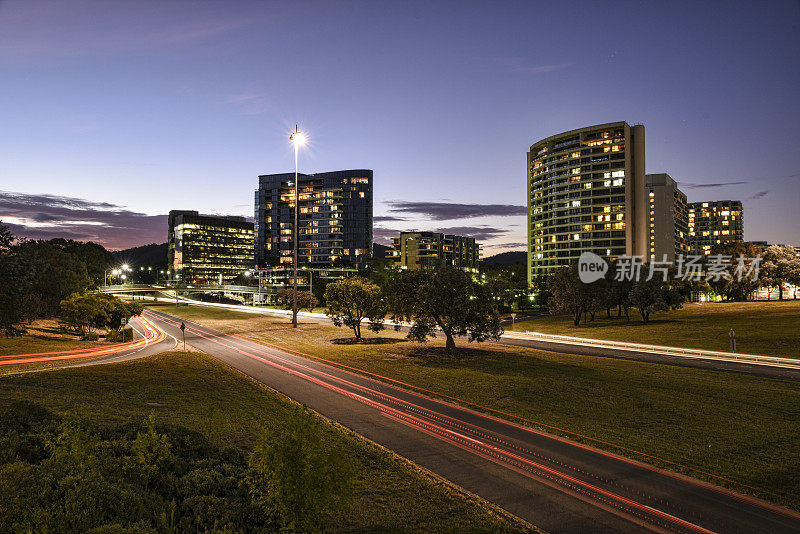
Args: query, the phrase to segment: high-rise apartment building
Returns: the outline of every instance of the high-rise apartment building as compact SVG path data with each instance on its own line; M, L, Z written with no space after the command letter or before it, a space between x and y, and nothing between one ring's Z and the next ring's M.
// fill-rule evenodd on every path
M373 171L360 169L299 175L299 225L298 264L314 267L324 267L342 263L349 263L358 267L372 254ZM259 187L255 193L255 263L260 268L293 262L294 198L294 173L259 175Z
M480 245L476 243L474 238L431 232L402 232L399 237L393 239L393 248L391 257L398 268L412 270L432 270L448 266L477 272L477 267L480 256Z
M675 262L676 256L688 254L688 220L687 197L678 187L676 182L667 174L646 174L646 186L648 190L649 213L649 240L647 257L652 257L661 262L666 254L668 262Z
M169 212L168 223L168 261L178 280L193 284L210 284L225 283L253 268L254 225L243 217L201 215L196 211L186 211L174 210Z
M711 251L711 247L716 244L733 241L743 242L744 238L743 227L743 210L741 201L727 200L719 200L721 201L695 202L688 204L688 232L690 253L708 255Z
M546 275L556 268L576 262L582 252L589 251L610 259L625 255L648 255L648 193L645 182L645 131L642 125L630 126L625 122L616 122L573 130L555 135L534 143L527 154L528 172L528 269L529 284L536 276Z

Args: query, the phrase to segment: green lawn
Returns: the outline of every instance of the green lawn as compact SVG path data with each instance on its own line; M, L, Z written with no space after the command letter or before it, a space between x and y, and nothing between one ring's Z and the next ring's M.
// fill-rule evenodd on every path
M99 427L137 424L152 412L159 423L201 432L217 447L235 447L247 453L262 433L271 435L291 417L297 417L297 407L278 394L257 385L207 356L193 353L170 352L158 356L116 364L0 377L0 413L13 402L21 399L38 404L63 416L75 415ZM355 504L347 515L329 527L331 531L485 532L522 531L523 527L499 515L490 506L462 494L416 470L407 463L350 432L328 423L324 431L331 441L340 445L355 464L357 471Z
M729 351L729 332L731 328L736 332L737 352L800 358L800 300L777 302L717 303L687 304L681 309L653 314L648 324L642 324L640 314L631 309L631 322L626 325L624 317L608 319L605 311L597 312L595 321L575 327L569 317L561 316L518 322L515 326L516 331L530 330L544 333L713 350Z
M459 340L459 356L444 357L441 338L425 345L405 341L402 333L387 331L380 333L381 343L352 345L341 342L353 334L326 324L303 321L295 331L286 320L203 308L181 307L176 313L208 326L344 364L538 422L543 428L645 461L677 470L800 509L800 383L759 378L743 375L628 361L560 354L488 343L478 345ZM706 471L755 488L751 489L673 465L667 461ZM622 446L667 460L660 461L623 450ZM591 437L582 439L571 432Z

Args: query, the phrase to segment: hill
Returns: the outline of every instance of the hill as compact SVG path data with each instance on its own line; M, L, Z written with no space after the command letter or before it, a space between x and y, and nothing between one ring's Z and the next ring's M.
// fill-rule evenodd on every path
M115 261L119 263L127 263L132 267L151 266L154 268L167 269L167 242L160 244L150 244L112 252Z
M523 251L508 251L510 252L505 252L491 256L482 259L481 264L484 267L489 267L496 266L500 267L527 263L527 252Z

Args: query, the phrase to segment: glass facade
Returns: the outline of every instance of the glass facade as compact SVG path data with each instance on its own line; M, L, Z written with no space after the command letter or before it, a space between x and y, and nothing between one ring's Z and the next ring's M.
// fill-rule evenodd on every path
M358 266L364 263L372 254L372 233L373 171L360 169L311 174L299 174L299 229L298 264L319 267L343 264ZM294 172L259 176L259 187L255 193L255 263L260 268L282 264L291 264L293 260L294 210L295 206Z
M244 272L253 268L254 224L246 221L244 217L200 215L197 211L169 211L168 256L169 266L175 273L178 280L191 284L208 285L229 282Z

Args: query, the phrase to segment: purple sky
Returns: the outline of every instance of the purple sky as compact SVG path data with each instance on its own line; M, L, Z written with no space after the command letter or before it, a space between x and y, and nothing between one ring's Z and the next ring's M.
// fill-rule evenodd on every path
M72 236L99 241L114 249L167 239L164 215L170 208L252 216L257 174L291 171L294 162L287 133L298 122L312 140L299 161L304 173L363 167L375 170L376 239L402 229L446 229L474 235L485 244L484 255L525 246L525 153L533 142L564 130L621 119L647 126L647 172L667 172L682 184L690 200L741 199L745 205L745 239L800 245L800 10L798 2L340 2L93 2L0 0L0 217L21 234Z

